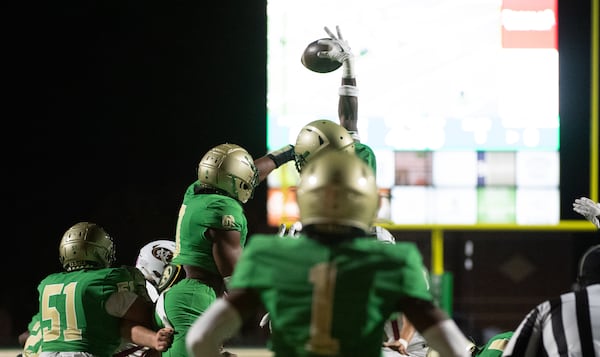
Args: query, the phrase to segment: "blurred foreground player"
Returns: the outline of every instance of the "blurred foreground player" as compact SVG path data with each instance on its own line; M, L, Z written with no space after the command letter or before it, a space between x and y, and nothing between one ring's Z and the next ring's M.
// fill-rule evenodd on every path
M244 320L255 316L262 305L271 316L271 347L275 357L314 356L380 356L384 324L393 312L402 310L433 347L445 356L469 356L469 342L450 318L440 309L435 306L423 277L423 267L421 255L413 243L382 244L368 235L376 215L379 198L373 170L355 155L337 151L330 151L318 156L303 168L298 188L298 201L303 229L298 239L282 239L277 235L255 235L249 242L237 265L231 280L229 294L215 301L194 323L188 332L186 343L189 355L197 357L219 356L223 342L238 332Z

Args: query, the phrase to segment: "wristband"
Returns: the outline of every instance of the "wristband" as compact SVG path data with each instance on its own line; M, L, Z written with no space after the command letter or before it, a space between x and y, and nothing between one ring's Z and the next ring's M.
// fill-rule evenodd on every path
M355 142L360 142L360 137L357 131L352 131L348 130L348 132L352 138Z
M294 145L289 144L267 155L275 164L277 169L283 164L294 159Z
M351 54L343 63L343 71L342 78L354 78L355 76L353 66L354 68L354 58Z
M408 344L408 343L405 339L401 338L396 341L403 346L405 350L407 348Z
M339 88L338 93L341 96L350 96L357 97L359 92L358 88L356 86L350 85L343 85Z

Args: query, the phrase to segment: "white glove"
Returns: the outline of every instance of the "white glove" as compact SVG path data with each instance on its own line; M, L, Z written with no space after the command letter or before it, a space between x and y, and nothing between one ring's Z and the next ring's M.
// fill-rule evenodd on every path
M583 216L589 221L595 225L600 230L600 222L598 218L600 215L600 205L592 200L586 197L582 197L575 200L573 204L573 210Z
M328 58L343 64L343 78L355 78L353 66L354 56L347 41L343 39L339 26L336 25L337 37L331 32L329 28L325 26L324 29L331 39L323 39L318 41L319 44L327 45L329 49L328 51L321 51L317 53L317 56L321 58Z

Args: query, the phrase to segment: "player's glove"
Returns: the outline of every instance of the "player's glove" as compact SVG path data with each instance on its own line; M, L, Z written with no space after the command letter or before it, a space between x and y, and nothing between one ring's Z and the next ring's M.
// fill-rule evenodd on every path
M575 200L573 204L573 210L583 216L589 221L595 225L600 230L600 222L598 216L600 216L600 205L592 200L586 197L582 197Z
M321 51L316 55L321 58L328 58L343 64L343 78L354 78L354 56L347 41L343 39L339 26L336 26L337 36L333 34L329 28L325 25L324 29L331 39L323 39L318 41L319 44L327 45L329 49L328 51Z

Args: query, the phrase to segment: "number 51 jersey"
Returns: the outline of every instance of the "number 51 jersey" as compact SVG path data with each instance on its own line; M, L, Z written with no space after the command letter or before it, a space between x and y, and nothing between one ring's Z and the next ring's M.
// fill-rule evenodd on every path
M110 356L120 344L121 340L120 331L120 318L110 315L106 309L106 302L111 295L118 291L133 291L149 300L145 287L145 281L142 274L132 267L120 267L120 268L86 269L69 272L54 273L44 278L38 286L39 298L41 342L41 351L48 352L87 352L97 356Z

